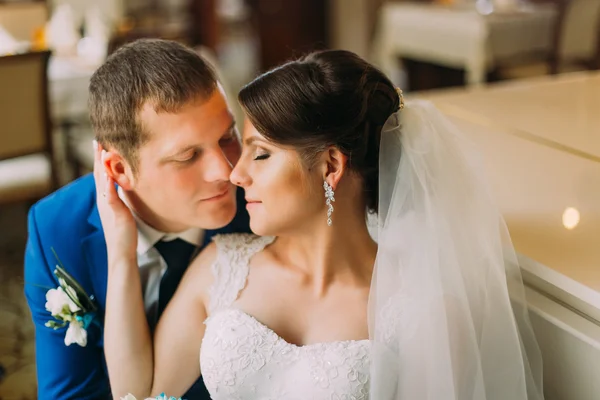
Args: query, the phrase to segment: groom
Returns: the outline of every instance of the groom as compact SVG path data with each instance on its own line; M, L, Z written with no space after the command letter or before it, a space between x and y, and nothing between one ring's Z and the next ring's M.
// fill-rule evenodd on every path
M151 326L155 324L174 291L188 263L210 240L216 233L249 232L248 219L242 193L231 189L229 175L240 154L240 146L232 115L214 72L204 59L182 45L163 40L141 40L125 46L112 55L91 79L89 109L96 140L113 155L108 162L119 186L119 194L135 215L138 229L137 256L142 282L147 316ZM25 263L25 292L35 325L38 399L112 399L103 350L102 320L106 301L107 277L107 256L103 232L96 204L96 192L93 177L88 174L32 206L29 215L29 233ZM52 317L45 307L47 289L59 286L53 271L57 262L51 249L56 252L65 268L98 303L98 324L89 325L86 347L77 344L65 345L65 328L54 330L44 325ZM184 397L190 400L210 398L200 379Z

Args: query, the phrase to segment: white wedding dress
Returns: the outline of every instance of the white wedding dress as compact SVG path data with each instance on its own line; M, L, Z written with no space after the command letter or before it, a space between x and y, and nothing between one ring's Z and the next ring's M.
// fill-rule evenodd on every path
M240 309L235 308L233 304L246 284L250 258L274 241L273 237L259 237L247 234L220 235L214 238L218 251L217 259L213 266L214 282L210 292L209 318L205 321L206 329L200 356L201 371L207 388L213 400L265 400L269 399L320 400L365 400L369 398L370 340L344 341L298 346L287 342L268 327Z

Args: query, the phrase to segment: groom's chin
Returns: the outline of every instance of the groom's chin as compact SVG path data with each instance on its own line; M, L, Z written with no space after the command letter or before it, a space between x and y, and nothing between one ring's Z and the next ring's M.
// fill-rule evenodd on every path
M197 214L197 223L193 225L203 228L211 230L223 228L224 227L231 223L235 216L237 211L237 207L234 195L231 199L225 199L213 204L202 204L202 202L198 205Z

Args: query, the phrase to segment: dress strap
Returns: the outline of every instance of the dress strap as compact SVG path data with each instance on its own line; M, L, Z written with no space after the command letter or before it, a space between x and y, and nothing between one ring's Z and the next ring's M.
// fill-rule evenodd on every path
M217 248L217 257L211 268L214 276L214 281L210 289L210 300L209 311L211 314L219 310L230 307L235 301L246 285L247 279L249 272L249 263L252 256L261 251L268 245L274 241L275 237L262 237L251 234L239 233L235 234L216 235L212 238L215 243Z

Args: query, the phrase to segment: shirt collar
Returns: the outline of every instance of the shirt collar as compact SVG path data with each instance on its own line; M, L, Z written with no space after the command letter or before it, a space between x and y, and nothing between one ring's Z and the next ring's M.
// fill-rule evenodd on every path
M175 233L167 233L157 230L149 225L138 216L131 208L127 200L123 190L119 186L118 190L118 194L125 204L129 207L136 222L138 233L137 250L137 254L140 255L147 253L159 240L170 241L179 238L197 247L201 245L204 238L204 230L200 228L191 228L181 232Z

